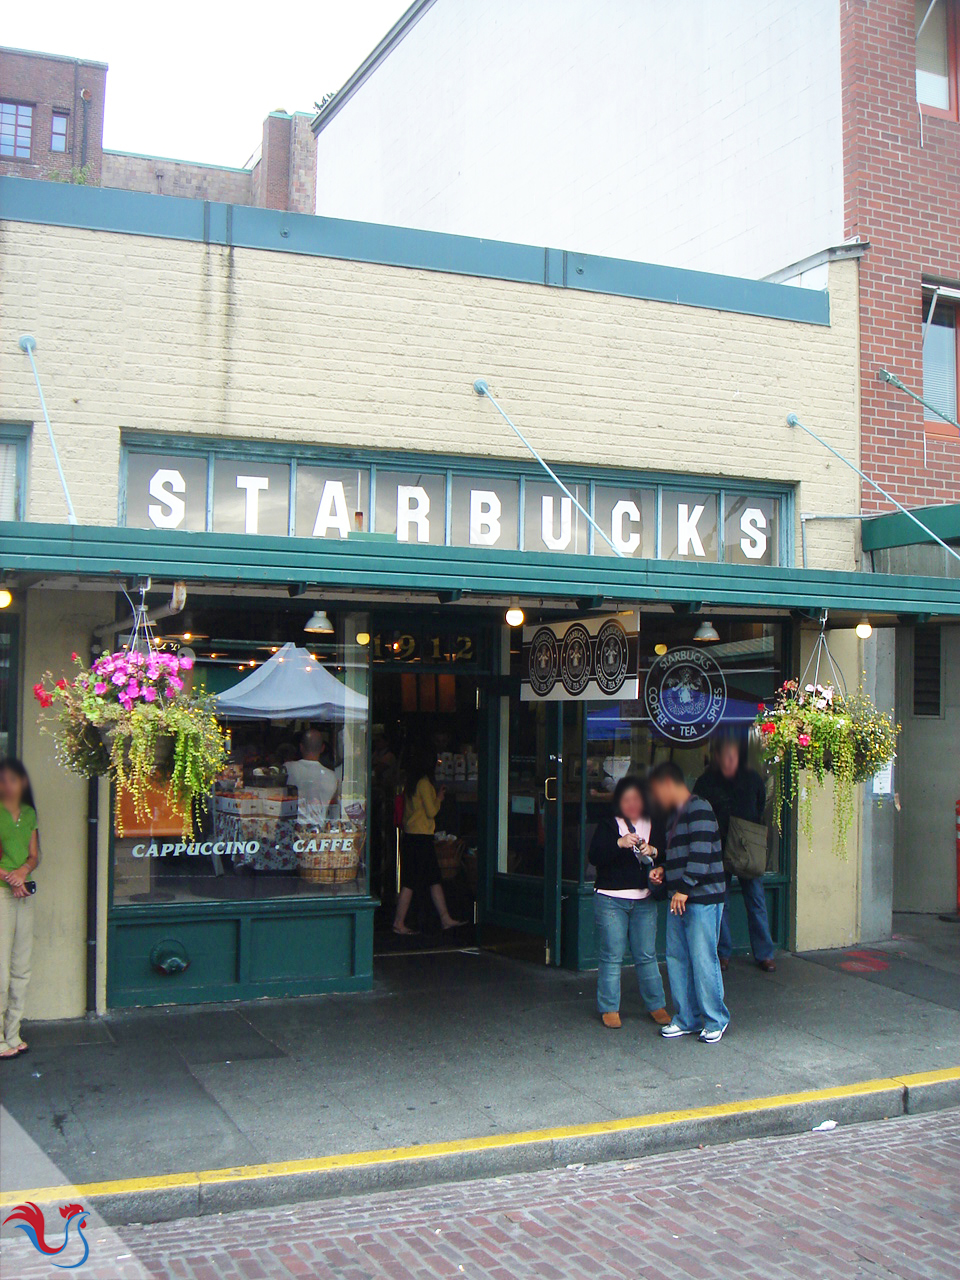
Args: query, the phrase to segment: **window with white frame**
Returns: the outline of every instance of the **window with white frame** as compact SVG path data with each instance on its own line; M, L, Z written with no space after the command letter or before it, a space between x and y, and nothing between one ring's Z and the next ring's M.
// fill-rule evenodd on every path
M957 419L958 342L957 307L938 298L932 314L925 317L923 345L923 399L953 419ZM931 408L925 406L924 415L926 421L943 423L943 419Z
M0 441L0 521L11 521L19 518L19 473L21 449L16 441Z
M918 103L930 110L956 118L957 94L957 0L915 0L916 72L916 91Z

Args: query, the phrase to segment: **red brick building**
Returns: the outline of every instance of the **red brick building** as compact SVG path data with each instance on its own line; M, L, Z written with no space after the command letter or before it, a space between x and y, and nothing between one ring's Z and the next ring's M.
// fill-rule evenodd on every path
M960 437L957 430L876 376L883 367L956 418L960 287L960 149L958 41L960 6L956 0L880 0L846 0L841 6L841 43L845 219L846 233L869 241L871 247L861 260L862 463L864 470L909 507L960 502ZM862 504L865 513L890 508L875 491L865 485Z
M246 167L236 168L103 149L103 130L107 64L0 47L0 174L27 178L65 180L99 186L309 213L315 213L316 147L307 113L272 112L264 121L262 141Z
M83 170L87 183L101 185L103 121L107 64L12 49L0 48L0 175L47 179L78 178Z

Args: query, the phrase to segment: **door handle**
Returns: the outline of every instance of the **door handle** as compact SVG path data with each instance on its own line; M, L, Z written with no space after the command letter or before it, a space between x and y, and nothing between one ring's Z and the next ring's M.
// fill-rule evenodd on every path
M544 781L544 799L548 802L553 802L557 800L557 794L555 789L551 796L550 789L551 782L556 787L557 780L556 776L547 776Z

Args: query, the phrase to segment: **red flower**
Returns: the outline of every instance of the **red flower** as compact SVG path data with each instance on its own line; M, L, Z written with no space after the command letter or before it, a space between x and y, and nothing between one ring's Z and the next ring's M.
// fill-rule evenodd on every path
M776 724L770 720L760 725L760 731L764 734L770 734L775 732Z
M46 708L52 705L53 701L53 697L47 692L42 683L36 683L33 688L34 697L40 704L42 708Z
M67 689L67 683L64 678L60 678L60 679L56 681L56 687L60 689Z
M763 712L765 709L765 705L763 702L759 702L761 703L758 703L758 712Z
M78 660L78 655L75 651L71 653L71 660L76 663L79 659Z

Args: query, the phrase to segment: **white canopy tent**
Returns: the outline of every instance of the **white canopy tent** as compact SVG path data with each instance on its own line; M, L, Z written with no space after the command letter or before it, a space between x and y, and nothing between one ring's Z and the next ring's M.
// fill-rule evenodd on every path
M355 723L367 720L368 697L349 688L305 649L288 642L279 651L231 689L216 697L216 712L227 720L277 720L300 719L338 720Z

